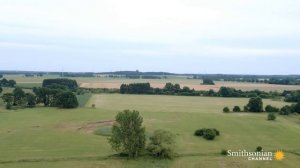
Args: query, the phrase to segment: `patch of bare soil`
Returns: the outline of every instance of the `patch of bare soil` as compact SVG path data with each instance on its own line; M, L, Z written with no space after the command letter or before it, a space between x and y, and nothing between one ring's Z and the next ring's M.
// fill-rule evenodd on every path
M87 123L78 128L77 127L77 131L81 131L87 133L93 133L97 128L102 127L112 126L113 125L115 121L113 120L106 120L108 121L103 121L93 122Z

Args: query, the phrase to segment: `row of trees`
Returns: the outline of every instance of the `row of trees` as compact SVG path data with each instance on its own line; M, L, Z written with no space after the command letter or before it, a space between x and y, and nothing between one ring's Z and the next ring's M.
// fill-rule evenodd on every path
M14 106L30 107L34 107L36 104L35 98L36 98L34 94L30 93L26 93L20 88L18 87L14 89L12 93L4 93L2 96L3 101L6 105L7 110L8 109L11 109L13 105Z
M185 85L182 89L179 84L166 83L166 84L163 89L159 88L152 88L149 83L135 83L131 84L122 84L120 88L120 93L125 94L148 94L169 95L173 95L194 96L204 96L225 97L258 97L258 96L262 98L274 98L282 96L283 95L277 92L266 92L258 90L248 91L237 90L233 88L227 87L221 87L217 92L213 90L205 91L197 91L186 86Z
M6 78L2 78L4 79L0 80L0 87L15 87L16 83L16 81L14 80L7 80Z
M259 97L255 97L257 98L250 98L248 104L244 106L244 107L243 111L246 112L279 112L279 114L284 115L288 115L295 112L300 114L300 103L298 103L290 105L286 105L280 108L275 107L270 105L268 105L264 108L263 102L261 98ZM235 105L232 111L235 112L240 112L242 111L240 107ZM231 111L230 110L229 107L224 107L222 111L226 113Z
M150 141L148 145L146 145L146 141L145 128L142 126L143 120L138 111L132 110L134 111L126 110L122 111L124 112L119 112L116 117L116 121L112 129L112 135L109 139L109 143L111 144L112 148L118 152L131 158L140 156L143 151L148 151L149 154L155 157L164 158L171 158L174 153L173 149L175 141L175 136L171 133L167 131L163 130L158 130L154 131L153 135L149 139Z
M67 87L69 90L74 91L78 88L78 85L76 80L67 79L63 78L58 78L56 79L45 79L43 82L42 87L47 87L55 85L59 85Z
M36 97L36 102L37 104L41 103L45 105L44 106L56 107L67 108L74 108L78 107L79 104L76 96L74 93L67 89L62 89L59 87L54 88L53 86L51 87L45 87L37 88L33 88L33 92L35 93Z
M241 82L260 83L272 84L289 85L299 85L300 83L300 76L298 75L283 75L285 76L279 75L234 75L214 74L206 75L208 74L204 75L193 75L192 79L201 79L208 78L217 81L226 81Z
M204 78L203 81L202 85L215 85L215 84L213 80L208 78Z

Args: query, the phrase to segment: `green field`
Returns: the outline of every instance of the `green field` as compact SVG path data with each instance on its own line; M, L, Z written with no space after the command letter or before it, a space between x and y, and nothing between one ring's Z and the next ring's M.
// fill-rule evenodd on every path
M79 98L82 107L76 109L68 110L40 107L29 109L21 109L14 111L7 111L0 107L0 167L10 168L15 167L35 168L46 167L117 167L170 167L174 168L189 167L268 167L297 167L300 163L300 121L299 116L292 115L287 117L279 116L276 121L266 121L266 113L255 114L251 113L223 113L221 109L225 106L233 107L235 105L244 106L249 99L237 98L187 97L181 96L128 95L112 94L100 94L98 95L85 95ZM179 156L172 160L158 160L147 157L130 160L110 157L116 153L110 149L106 136L94 135L93 131L103 127L110 127L117 112L126 109L132 109L139 110L144 119L144 124L148 137L155 129L163 129L168 130L176 134L176 151ZM286 151L286 158L282 161L249 161L245 158L232 158L220 155L221 148L234 150L243 149L254 151L257 146L262 146L265 151L274 151L280 149ZM217 128L222 134L213 141L207 141L193 136L194 130L205 127ZM280 107L287 103L279 101L264 100L265 105L269 104ZM92 103L96 105L95 109L91 108Z

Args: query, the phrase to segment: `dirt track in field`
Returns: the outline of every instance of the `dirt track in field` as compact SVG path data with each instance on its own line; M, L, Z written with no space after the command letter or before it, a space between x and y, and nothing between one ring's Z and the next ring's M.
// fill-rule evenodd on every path
M268 84L248 83L227 82L219 82L215 84L217 85L206 85L194 84L180 83L181 88L185 86L186 86L192 89L199 90L208 90L212 89L216 91L218 91L221 86L232 87L237 89L246 90L252 90L257 89L267 91L273 91L278 90L276 91L291 90L300 90L300 86L294 85L276 85ZM80 84L80 87L85 88L100 88L119 89L121 84L122 83L114 82L97 82L85 83L85 82ZM163 88L165 85L165 83L151 83L151 87L158 88Z

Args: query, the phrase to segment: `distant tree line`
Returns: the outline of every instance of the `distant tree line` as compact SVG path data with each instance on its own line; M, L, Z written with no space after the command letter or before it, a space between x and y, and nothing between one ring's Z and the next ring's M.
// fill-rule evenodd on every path
M72 91L74 91L78 88L78 84L77 84L76 80L67 79L63 78L58 78L56 79L45 79L43 82L42 87L48 87L54 85L52 84L57 85L55 84L61 85L66 87Z
M16 81L14 80L7 80L6 78L2 78L4 79L0 80L0 87L15 87L16 83Z
M233 112L257 112L255 113L261 112L278 113L281 115L288 115L292 113L299 113L300 115L300 102L294 104L288 105L286 105L280 108L272 106L273 105L267 105L264 109L262 98L258 97L252 97L254 98L250 98L248 104L244 106L243 111L239 106L235 106L233 109ZM228 113L230 112L230 108L228 107L224 107L223 110L223 112ZM271 117L273 117L272 115Z
M45 79L43 83L43 87L35 87L32 89L33 93L25 93L22 88L16 87L12 93L6 93L1 96L3 100L6 104L6 108L10 110L13 106L20 107L34 107L38 104L44 104L44 106L54 107L67 108L74 108L78 107L78 101L76 95L72 92L77 89L77 82L73 80L65 79L61 80L53 79Z
M120 93L125 94L123 93L136 94L151 94L151 93L153 89L150 85L150 83L134 83L130 84L122 84L120 87Z
M85 73L62 73L61 76L64 77L95 77L95 74L91 72L87 72Z
M298 75L253 75L231 75L217 74L215 74L210 75L193 75L192 78L195 79L203 79L207 78L216 81L226 81L241 82L260 83L272 84L287 85L300 85L300 76Z
M166 85L162 88L152 88L149 83L134 83L130 84L122 84L120 88L120 93L125 94L150 94L165 95L169 95L190 96L201 96L222 97L258 97L258 96L262 98L272 98L281 97L282 95L281 93L275 92L266 92L258 90L247 91L237 90L233 88L227 87L221 87L218 92L213 90L205 91L197 91L186 86L185 85L182 89L179 84L166 83Z
M215 85L215 84L213 80L208 78L204 78L203 81L202 85Z
M125 78L134 79L161 79L165 78L164 79L168 77L165 76L161 77L163 76L146 75L126 75Z

